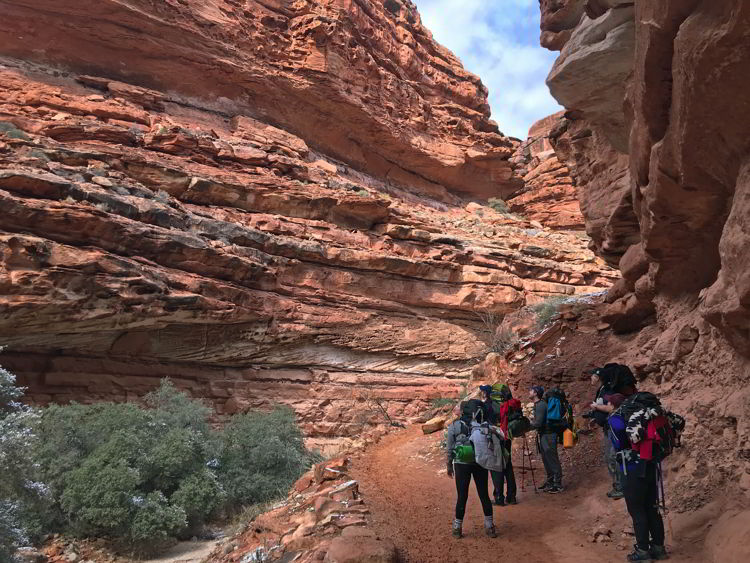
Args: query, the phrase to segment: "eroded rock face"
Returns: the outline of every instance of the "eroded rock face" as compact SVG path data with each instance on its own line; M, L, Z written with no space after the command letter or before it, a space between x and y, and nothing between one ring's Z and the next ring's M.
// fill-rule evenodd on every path
M47 63L180 95L182 102L213 100L214 108L225 113L251 116L296 134L315 148L359 170L449 200L454 193L483 197L506 196L521 186L507 161L515 148L491 120L486 89L478 77L466 71L454 54L435 42L422 24L415 5L408 0L247 0L211 0L200 2L143 0L80 2L73 0L1 0L0 53Z
M0 342L8 346L1 363L19 374L36 402L136 399L166 377L193 394L210 400L222 415L279 402L293 406L313 447L369 438L386 424L381 405L394 421L414 420L433 397L456 396L475 362L485 353L485 324L478 312L500 314L549 295L588 293L609 287L617 277L574 236L533 228L529 221L494 212L491 208L450 196L455 205L445 204L443 191L430 195L360 171L316 148L311 140L248 115L232 114L166 92L91 75L67 74L13 59L0 61Z
M524 179L524 186L521 191L513 195L507 202L512 211L522 213L527 217L538 222L547 227L558 230L583 230L584 223L572 178L566 165L560 161L550 142L550 133L557 128L563 116L561 112L544 118L531 126L527 140L519 146L511 161L518 167L518 174Z
M692 492L701 489L700 495L682 496L678 502L682 508L697 508L730 491L726 501L747 507L750 490L748 457L748 363L750 356L750 271L746 259L749 243L746 226L750 218L748 190L750 110L744 102L750 78L750 5L743 1L675 0L636 3L589 0L584 8L586 14L572 32L548 80L552 93L568 108L568 122L550 138L559 158L567 164L579 190L582 210L597 253L613 264L618 259L623 278L610 290L603 318L618 331L631 332L648 324L629 353L623 356L674 407L695 415L692 443L677 462L679 474ZM710 419L726 429L707 460L701 424ZM722 475L707 479L701 468L722 467Z

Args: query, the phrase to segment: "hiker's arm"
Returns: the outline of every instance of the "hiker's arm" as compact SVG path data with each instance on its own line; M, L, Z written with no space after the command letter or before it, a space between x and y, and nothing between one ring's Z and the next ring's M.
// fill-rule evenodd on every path
M544 428L546 420L546 405L542 400L534 404L534 413L532 424L532 428L536 430L540 430Z
M446 470L449 477L453 477L453 460L455 444L455 439L454 424L451 424L448 428L446 435Z

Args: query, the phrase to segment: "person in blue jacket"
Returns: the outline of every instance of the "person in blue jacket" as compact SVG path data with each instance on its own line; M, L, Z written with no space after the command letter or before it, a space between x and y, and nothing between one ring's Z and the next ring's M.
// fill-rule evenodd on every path
M632 519L636 541L633 552L627 556L627 561L646 561L667 559L668 555L665 548L665 533L664 524L659 510L658 463L641 459L631 446L626 430L627 422L616 410L608 419L609 436L617 453L617 458L624 478L623 491L628 511Z

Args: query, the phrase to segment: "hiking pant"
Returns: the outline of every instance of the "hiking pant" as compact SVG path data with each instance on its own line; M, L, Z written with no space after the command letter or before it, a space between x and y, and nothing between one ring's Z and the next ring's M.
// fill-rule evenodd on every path
M509 454L504 472L491 471L490 473L494 488L493 495L496 500L504 500L507 496L507 500L516 499L517 489L511 457ZM511 452L510 440L505 444L509 453ZM507 490L505 496L505 498L503 493L505 483L507 483Z
M665 534L663 521L658 509L657 464L652 462L641 462L639 467L628 471L624 478L624 486L623 490L628 512L632 517L635 536L638 548L648 550L653 545L664 546Z
M547 475L547 483L558 487L562 487L562 468L559 460L557 448L558 442L558 438L556 433L544 433L539 436L539 442L543 464Z
M615 491L623 491L623 477L621 468L617 458L617 453L609 437L607 430L605 428L604 435L603 452L608 471L612 480L612 489Z
M493 515L493 509L488 490L488 471L477 464L466 464L454 463L454 473L457 492L458 493L455 514L455 518L459 520L463 520L468 499L471 479L473 477L477 491L482 505L484 516L489 517Z

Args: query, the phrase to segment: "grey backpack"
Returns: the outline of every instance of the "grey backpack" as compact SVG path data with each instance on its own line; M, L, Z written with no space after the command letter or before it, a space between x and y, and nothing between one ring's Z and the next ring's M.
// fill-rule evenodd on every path
M475 457L476 463L487 470L503 472L505 468L504 437L502 432L499 428L492 426L488 423L480 423L475 420L471 426L471 441L474 445Z

